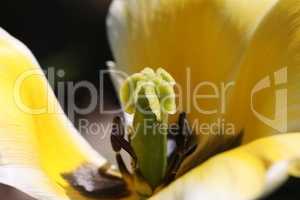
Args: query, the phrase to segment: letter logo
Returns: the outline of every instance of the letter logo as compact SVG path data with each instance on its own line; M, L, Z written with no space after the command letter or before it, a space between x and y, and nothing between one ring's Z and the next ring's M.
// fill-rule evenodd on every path
M253 102L253 101L255 94L262 90L266 89L270 87L271 87L271 80L270 76L267 76L259 81L254 87L251 92L251 109L256 117L261 121L267 125L275 129L280 132L287 132L287 88L281 89L276 89L275 94L275 114L274 119L271 119L257 112L254 107ZM274 83L276 87L287 83L287 67L286 67L274 72Z

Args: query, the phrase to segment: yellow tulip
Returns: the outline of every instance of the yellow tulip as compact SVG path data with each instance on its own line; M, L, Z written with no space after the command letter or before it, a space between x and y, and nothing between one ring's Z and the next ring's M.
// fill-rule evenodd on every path
M192 166L196 168L178 179L163 191L158 193L153 199L253 199L265 194L285 179L289 175L299 175L299 162L300 150L296 150L300 142L299 123L300 113L299 84L298 80L300 72L299 47L299 34L300 6L299 1L291 0L238 1L234 0L199 0L129 1L115 0L110 10L110 14L107 22L109 29L109 37L116 60L116 66L127 72L132 73L149 66L155 68L164 67L182 87L183 104L182 110L189 112L191 122L198 120L203 124L211 124L220 119L224 119L226 123L233 123L235 128L235 137L243 131L242 146L234 150L209 158L229 143L233 136L223 135L207 135L198 133L198 147L196 152L186 161L181 169L181 173L187 172ZM212 114L202 113L193 103L193 93L204 80L213 84L234 82L234 88L226 92L225 113L220 110ZM197 103L207 111L219 106L218 102L213 97ZM204 88L200 94L212 94L211 88ZM256 98L251 98L256 91L260 91ZM274 117L270 119L264 116L271 116L274 112ZM280 85L285 88L280 90Z
M227 199L232 200L255 199L267 194L284 182L289 175L300 176L300 129L298 121L300 117L300 97L299 93L300 83L296 80L300 77L299 42L300 2L295 0L140 0L114 0L107 20L110 39L117 66L121 69L132 73L149 66L155 68L163 67L184 87L182 109L188 111L191 121L199 120L203 124L210 124L222 118L235 125L234 135L205 135L198 133L198 149L184 164L181 169L183 175L154 195L151 199ZM36 60L24 45L4 31L0 29L0 94L0 109L2 114L0 118L0 182L14 187L37 199L46 200L66 199L82 200L90 198L74 189L63 177L64 174L72 173L80 167L89 164L93 166L107 168L107 161L93 150L76 131L63 113ZM226 95L226 113L200 114L194 106L189 106L192 94L198 83L208 81L214 84L235 82L235 86ZM285 89L270 88L252 101L251 97L254 87L262 80L278 83L285 83ZM274 117L287 117L286 124L277 121L267 120L264 124L252 109L271 115L277 104L287 106ZM243 132L241 147L220 153L218 149L226 149L239 132ZM211 110L217 106L216 98L201 102L201 108ZM274 102L274 94L284 94L286 90L288 97ZM111 166L105 172L111 175L119 177ZM191 77L190 83L185 78L186 72ZM186 90L185 84L190 84L191 91ZM207 89L203 92L210 94L211 90Z

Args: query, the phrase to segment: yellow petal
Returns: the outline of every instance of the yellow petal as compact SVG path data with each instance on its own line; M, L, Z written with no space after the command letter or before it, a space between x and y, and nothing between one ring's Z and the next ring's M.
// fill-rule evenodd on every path
M294 132L300 130L300 95L299 91L300 87L300 50L300 2L296 0L282 0L277 2L265 17L257 29L242 60L238 78L233 97L231 114L232 120L239 124L240 128L244 128L245 136L244 142L248 142L258 138L284 132Z
M210 159L200 166L189 172L153 197L151 200L191 200L198 199L221 200L233 200L256 199L266 194L281 184L287 178L288 174L296 171L292 171L290 167L300 163L300 153L299 149L300 141L300 133L289 133L281 135L268 137L263 139L260 139L241 147L218 155ZM298 167L298 174L300 170Z
M91 163L97 166L101 166L105 164L106 160L96 153L85 141L78 133L64 114L39 66L37 62L29 50L20 42L0 28L0 109L1 113L0 118L0 182L9 185L14 186L23 191L38 199L74 199L78 200L85 199L77 192L62 178L62 174L70 172L85 163Z
M148 66L155 68L162 67L171 74L179 85L179 96L180 100L178 110L187 111L191 122L205 123L211 125L229 111L223 109L221 103L228 104L226 96L230 96L231 82L237 78L241 60L255 29L266 13L270 10L277 0L254 0L248 1L226 0L166 0L162 1L146 0L126 0L114 0L110 10L110 14L107 21L110 40L118 68L132 73ZM195 155L199 157L199 152L208 151L205 156L196 160L200 161L215 152L228 138L219 136L209 136L198 133L199 137L199 144ZM197 95L214 94L218 92L218 97L199 99ZM188 162L195 160L194 156ZM231 123L229 120L224 123Z

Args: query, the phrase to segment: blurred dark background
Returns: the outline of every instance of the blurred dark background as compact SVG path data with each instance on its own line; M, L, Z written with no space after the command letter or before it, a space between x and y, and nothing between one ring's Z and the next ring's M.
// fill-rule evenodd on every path
M64 77L59 77L58 81L72 81L77 82L84 80L91 82L99 89L99 70L106 69L106 61L113 60L107 39L105 25L105 20L110 2L110 0L40 0L2 0L0 6L0 26L27 45L36 57L41 65L45 69L52 67L66 71ZM289 199L293 200L300 199L300 180L291 178L286 185L266 199L271 200L284 200ZM109 158L113 157L110 145L106 137L100 137L97 135L82 131L81 132L96 149ZM98 104L103 104L107 109L113 109L119 106L110 80L107 76L104 81L105 95L105 99L103 102L99 101ZM93 112L87 115L76 115L73 122L77 127L79 119L86 119L93 123L109 123L112 117L111 115L102 115L97 107ZM0 185L0 199L11 200L30 200L31 198L7 186ZM76 94L76 106L81 107L85 107L90 100L90 96L87 90L81 89ZM61 102L65 109L66 102Z
M26 44L32 51L43 67L47 67L52 66L66 69L68 72L67 74L69 79L86 79L96 81L97 77L96 71L105 65L105 61L113 59L106 39L105 18L110 1L108 0L56 0L46 1L28 0L24 1L10 0L1 2L0 12L1 20L0 18L1 26Z

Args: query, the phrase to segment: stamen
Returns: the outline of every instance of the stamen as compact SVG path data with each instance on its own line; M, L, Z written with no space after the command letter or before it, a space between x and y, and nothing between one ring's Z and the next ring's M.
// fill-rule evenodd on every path
M137 157L133 149L128 141L124 138L125 136L125 130L124 125L121 118L118 116L114 118L113 123L112 131L111 136L111 141L112 147L113 149L116 153L121 151L121 149L124 149L136 162L137 158Z
M121 150L123 149L132 157L134 161L137 159L135 154L129 142L124 138L125 136L125 130L124 125L121 118L118 116L113 119L113 125L111 135L111 143L112 147L116 154L116 160L120 171L127 185L132 185L134 177L133 176L129 171L120 153Z
M196 143L193 135L188 123L188 121L186 117L186 113L182 112L179 117L178 124L179 129L177 131L174 138L176 143L176 147L175 150L168 160L168 166L167 173L166 177L164 181L164 184L168 184L174 180L181 165L185 159L187 157L194 152L197 146L197 143Z

